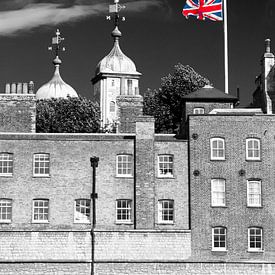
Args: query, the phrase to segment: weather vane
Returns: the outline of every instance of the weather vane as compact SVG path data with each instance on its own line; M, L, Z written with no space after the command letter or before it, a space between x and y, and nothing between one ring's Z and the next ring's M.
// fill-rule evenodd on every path
M116 28L119 24L119 22L120 18L119 13L121 10L126 8L126 6L125 5L121 5L119 4L119 0L114 0L114 4L110 5L109 6L109 13L114 14L114 17L113 17ZM112 19L111 15L107 16L106 17L107 20L111 20ZM121 20L124 21L125 21L125 17L121 17Z
M55 50L55 53L56 57L59 57L59 52L61 51L65 51L65 47L60 48L60 43L66 38L63 38L59 35L61 34L58 28L56 31L56 36L54 37L52 37L52 46L50 46L49 45L48 50L51 50L49 51Z

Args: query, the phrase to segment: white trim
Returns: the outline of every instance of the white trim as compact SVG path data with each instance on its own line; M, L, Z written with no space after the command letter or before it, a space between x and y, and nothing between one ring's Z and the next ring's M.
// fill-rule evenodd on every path
M117 200L116 201L116 224L131 224L132 222L132 200L130 199L119 199ZM118 219L118 210L126 211L126 215L127 219ZM124 201L126 202L126 207L118 207L118 203Z
M11 218L9 219L0 219L0 223L11 223L12 221L12 199L1 198L0 201L0 205L3 202L9 203L8 207L7 205L1 205L1 207L10 208L10 213ZM9 212L5 212L5 214L8 214ZM1 215L3 214L1 209Z
M250 207L261 207L262 205L262 192L261 188L262 190L261 186L262 184L260 180L247 180L247 206ZM259 194L255 194L260 196L260 200L259 204L251 204L249 201L249 184L252 183L258 183L259 185Z
M171 154L159 154L158 157L158 162L157 166L158 172L157 174L159 178L174 178L174 156ZM172 168L168 168L166 169L171 169L172 171L172 173L168 173L164 174L161 173L161 170L165 168L160 169L160 164L164 164L165 166L165 164L169 166L171 164ZM162 157L169 157L167 158L171 157L172 159L172 161L171 162L169 161L163 162L165 161L160 161L161 156Z
M83 224L89 224L91 223L91 200L89 199L85 199L81 198L79 199L75 199L74 202L74 223ZM76 205L77 201L83 201L87 202L87 200L90 204L89 206L90 212L89 218L87 215L85 215L86 219L84 220L85 219L81 220L83 219L76 220L76 218L78 214L78 212L76 210ZM87 204L86 206L85 204L85 209L88 208ZM83 216L84 218L84 215Z
M214 178L212 179L211 180L211 206L214 207L222 207L226 206L226 183L225 179L219 178ZM215 183L218 182L219 184L223 183L223 191L224 197L224 201L223 205L221 202L220 204L214 201L214 195L213 197L214 191L214 183Z
M12 177L13 175L13 153L3 152L1 152L0 155L0 163L7 162L7 166L1 166L1 170L5 167L7 170L8 172L9 168L12 172L2 173L0 171L0 177ZM2 155L4 158L6 155L7 159L2 159ZM10 158L12 159L9 159Z
M248 230L248 252L262 252L263 250L263 229L260 227L249 227ZM261 243L260 241L261 247L259 248L251 248L250 245L250 230L252 229L256 230L260 229Z
M216 138L211 138L210 141L210 148L211 160L225 160L225 140L224 138L214 137ZM222 150L223 154L223 156L219 157L221 156L214 156L213 151L214 150ZM214 148L213 146L213 142L217 141L217 146L220 140L222 143L222 147L218 147Z
M50 177L50 154L48 153L34 153L33 156L33 176L36 177ZM49 173L41 173L35 173L35 167L36 169L35 164L38 163L48 163L49 167L48 170L49 168ZM45 156L43 157L48 156L48 161L41 161L40 158L38 160L34 159L37 157L35 156ZM39 172L40 172L41 167L39 165L38 171L39 169ZM44 169L45 171L45 168Z
M32 223L49 223L49 203L49 199L33 199L32 210ZM35 211L34 213L35 205L34 207L35 202L39 202L37 201L42 201L44 204L47 200L48 204L48 208L47 206L48 212L47 217L48 219L44 219L42 220L38 219L34 219ZM42 207L45 208L46 210L46 207ZM44 213L43 214L44 216Z
M125 177L129 178L130 176L132 179L133 175L133 155L131 154L118 154L116 157L116 177L120 177L125 178ZM121 157L126 157L127 155L127 162L121 161L120 163L127 163L127 167L124 169L128 170L131 169L131 173L127 174L125 174L119 173L119 169L118 164L119 164L118 158ZM131 163L131 167L129 169L129 163ZM129 162L129 158L131 158L130 160Z
M261 160L261 148L260 139L256 138L247 138L246 141L246 160ZM248 151L249 149L252 150L253 155L256 153L254 152L258 152L258 156L252 156L252 157L248 155ZM250 141L252 141L253 145L250 149L248 146L249 141ZM257 142L258 148L254 147L254 142Z
M170 199L160 199L162 200L158 200L158 224L174 224L175 217L175 213L174 200ZM173 213L172 216L172 220L163 220L163 213L162 213L164 208L163 207L163 202L168 202L168 205L171 201L172 203L172 208ZM166 208L169 210L171 209L171 208ZM168 213L168 217L170 216Z
M202 107L197 107L193 108L193 114L200 114L198 115L203 114L205 113L205 109Z
M212 227L212 251L227 251L227 228L225 227L219 226L215 226L217 227ZM225 247L214 247L214 230L216 229L224 229L225 231Z

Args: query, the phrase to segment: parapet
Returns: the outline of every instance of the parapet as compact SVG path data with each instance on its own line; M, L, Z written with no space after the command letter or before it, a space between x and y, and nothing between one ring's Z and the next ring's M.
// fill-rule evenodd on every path
M23 133L34 133L36 128L36 96L34 92L34 84L32 81L28 83L7 83L5 87L5 93L0 93L0 132L10 132L14 133L18 132Z

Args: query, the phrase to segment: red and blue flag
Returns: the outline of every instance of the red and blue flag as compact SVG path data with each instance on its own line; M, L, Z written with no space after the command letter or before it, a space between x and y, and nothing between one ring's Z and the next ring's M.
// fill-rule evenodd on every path
M221 21L223 20L222 7L222 0L187 0L182 12L182 14L187 18L190 16L194 16L198 18L196 19L202 20L206 20L204 19L215 21Z

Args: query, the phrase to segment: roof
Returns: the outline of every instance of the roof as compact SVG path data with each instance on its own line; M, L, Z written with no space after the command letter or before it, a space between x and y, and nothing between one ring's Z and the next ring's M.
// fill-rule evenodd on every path
M183 100L186 101L206 101L230 102L237 102L238 100L238 98L234 96L227 94L209 85L205 85L204 87L183 97Z

